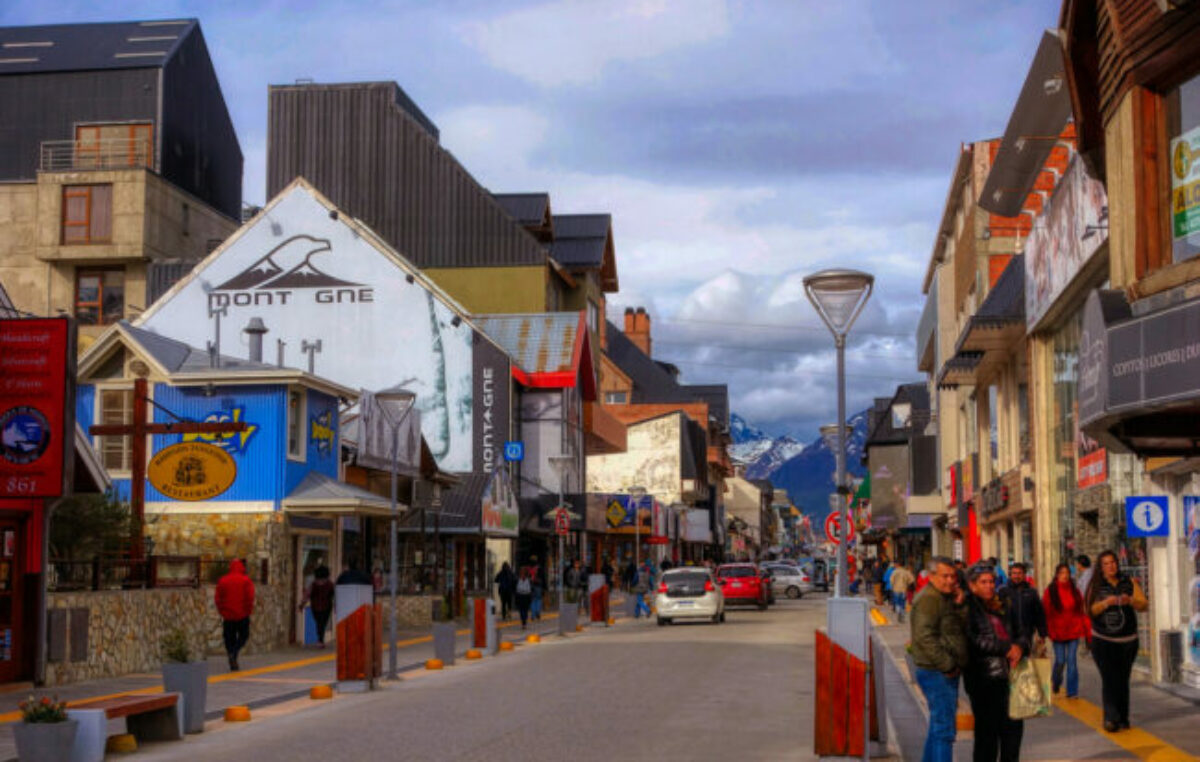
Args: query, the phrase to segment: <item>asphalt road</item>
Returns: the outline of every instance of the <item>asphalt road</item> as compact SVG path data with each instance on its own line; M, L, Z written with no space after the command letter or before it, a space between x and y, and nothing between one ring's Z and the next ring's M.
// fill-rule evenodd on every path
M301 700L258 711L250 724L210 723L209 731L181 742L148 745L138 755L139 759L231 760L313 759L346 762L353 760L534 760L584 762L590 760L815 760L812 753L813 629L824 622L824 594L797 601L781 601L769 610L731 609L724 625L693 624L659 627L647 620L622 620L614 627L518 647L515 651L437 672L408 673L402 681L370 694L338 696L332 703Z

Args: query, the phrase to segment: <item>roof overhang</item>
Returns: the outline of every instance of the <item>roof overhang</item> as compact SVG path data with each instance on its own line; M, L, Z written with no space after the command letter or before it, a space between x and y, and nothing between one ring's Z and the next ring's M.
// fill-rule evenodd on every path
M627 426L606 410L604 406L596 401L587 401L584 406L584 418L585 446L587 455L601 455L625 452L627 448Z
M983 352L958 352L944 364L938 374L937 381L939 388L954 388L960 385L970 385L974 384L976 370L983 358Z
M574 388L578 386L585 402L597 399L596 378L590 347L590 333L587 329L585 314L580 311L572 353L571 369L563 371L537 372L528 372L518 367L515 362L511 364L511 372L514 379L522 385L531 388Z

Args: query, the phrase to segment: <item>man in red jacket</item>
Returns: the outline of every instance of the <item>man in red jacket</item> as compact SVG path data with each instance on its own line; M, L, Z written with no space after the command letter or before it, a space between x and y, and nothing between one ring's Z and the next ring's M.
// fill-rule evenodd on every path
M215 592L215 602L217 610L223 620L223 635L231 672L239 670L237 656L248 640L250 632L250 617L253 611L255 592L254 584L246 574L244 562L235 558L230 564L229 572L219 579Z

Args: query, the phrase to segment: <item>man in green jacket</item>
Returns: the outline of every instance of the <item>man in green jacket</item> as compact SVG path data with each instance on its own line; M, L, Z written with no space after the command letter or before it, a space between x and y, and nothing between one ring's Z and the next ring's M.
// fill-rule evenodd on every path
M957 576L952 559L936 557L932 561L929 582L914 599L911 615L911 652L916 671L915 678L926 698L930 714L929 727L922 757L923 762L952 762L956 728L956 719L959 676L968 659L965 618L964 591L959 588Z

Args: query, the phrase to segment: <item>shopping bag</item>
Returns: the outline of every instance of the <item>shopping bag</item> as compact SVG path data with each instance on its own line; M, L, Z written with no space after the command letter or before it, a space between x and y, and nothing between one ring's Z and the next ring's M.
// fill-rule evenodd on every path
M1043 658L1039 656L1031 659L1037 674L1045 704L1044 710L1036 716L1051 716L1053 708L1053 660L1049 658Z
M1010 684L1009 715L1011 719L1020 720L1050 715L1049 692L1044 689L1034 659L1022 658L1010 672L1009 679Z

